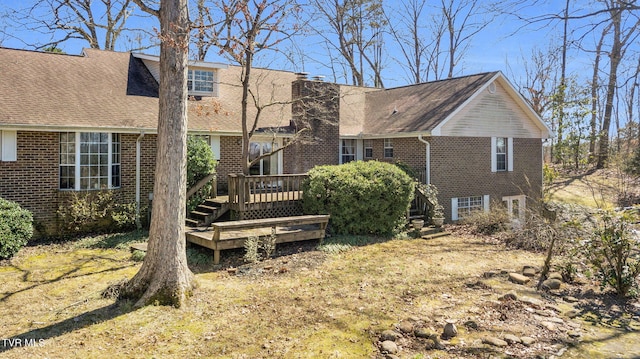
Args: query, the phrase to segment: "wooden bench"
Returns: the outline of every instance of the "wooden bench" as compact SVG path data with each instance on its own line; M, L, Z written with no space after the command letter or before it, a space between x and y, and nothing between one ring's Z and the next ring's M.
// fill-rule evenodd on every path
M269 236L274 229L276 237L276 243L281 243L314 239L324 240L327 225L330 215L302 215L298 216L219 222L211 223L212 230L203 232L195 231L187 232L187 240L191 242L214 250L214 264L218 264L220 260L220 250L244 247L245 240L251 236Z

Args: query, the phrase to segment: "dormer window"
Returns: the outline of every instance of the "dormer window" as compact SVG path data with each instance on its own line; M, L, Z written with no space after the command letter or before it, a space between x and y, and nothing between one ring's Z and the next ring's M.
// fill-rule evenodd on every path
M217 96L216 86L215 79L215 74L213 70L188 69L188 81L187 85L189 94L193 95L212 96Z

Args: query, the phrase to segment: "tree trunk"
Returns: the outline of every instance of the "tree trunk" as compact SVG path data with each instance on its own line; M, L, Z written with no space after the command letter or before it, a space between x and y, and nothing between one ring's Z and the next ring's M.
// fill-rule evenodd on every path
M148 250L139 272L123 287L122 297L137 299L136 307L151 304L182 306L193 289L193 275L187 266L185 240L186 172L187 108L187 98L188 24L187 0L163 0L159 11L161 32L159 108L156 168L154 190L154 199L149 237Z

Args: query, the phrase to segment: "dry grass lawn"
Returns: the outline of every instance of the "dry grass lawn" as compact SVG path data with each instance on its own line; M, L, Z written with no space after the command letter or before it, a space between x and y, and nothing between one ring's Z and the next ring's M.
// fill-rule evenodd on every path
M102 297L101 292L110 284L132 276L139 267L123 244L117 249L102 249L100 243L81 248L76 245L43 245L25 248L13 259L0 265L0 309L3 313L0 325L0 357L11 358L44 357L51 358L192 358L382 358L377 346L378 334L402 321L420 323L435 333L440 331L446 319L457 319L460 335L447 343L449 350L425 351L419 342L406 342L402 358L428 358L487 357L501 352L480 343L481 336L511 333L538 336L537 345L513 351L514 357L528 357L537 353L548 353L557 338L523 319L518 308L510 308L509 320L497 320L496 298L514 288L519 295L540 296L529 286L514 286L502 276L486 279L482 275L488 271L516 271L526 264L541 265L541 255L505 248L499 244L472 236L453 235L431 240L416 239L394 240L353 248L344 252L330 253L313 250L279 257L229 273L225 267L201 266L196 268L199 287L185 309L150 306L135 311L130 303ZM478 320L479 331L467 330L461 323L470 319ZM606 329L626 340L629 333ZM626 348L627 352L640 349L637 345Z

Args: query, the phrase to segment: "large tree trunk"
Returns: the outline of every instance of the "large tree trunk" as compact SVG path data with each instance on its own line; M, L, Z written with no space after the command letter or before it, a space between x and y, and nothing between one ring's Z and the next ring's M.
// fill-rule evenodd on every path
M193 275L187 266L185 244L186 160L187 116L187 98L188 24L187 0L170 0L161 2L160 14L161 38L159 108L156 168L154 190L154 198L147 254L140 270L123 288L121 297L137 299L136 307L154 303L180 307L192 290Z

